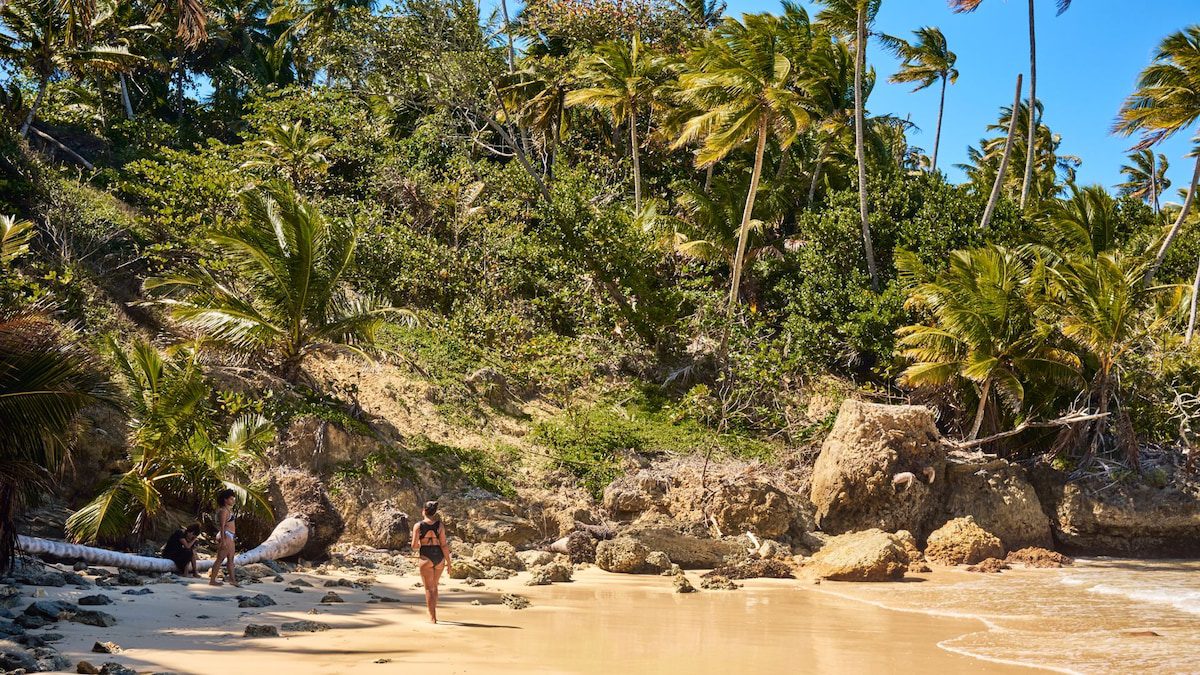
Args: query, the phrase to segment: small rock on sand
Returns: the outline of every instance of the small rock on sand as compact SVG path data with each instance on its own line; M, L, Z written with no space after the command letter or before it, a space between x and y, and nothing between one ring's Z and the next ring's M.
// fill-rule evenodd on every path
M338 595L334 592L330 591L325 594L319 602L323 604L336 603L341 603L345 601Z
M121 593L124 595L129 595L138 596L152 594L154 591L151 589L143 587L144 588L126 590Z
M279 628L273 625L257 624L248 624L244 631L244 637L250 638L273 637L279 637Z
M93 653L114 654L118 654L123 651L121 647L114 642L108 641L103 642L97 641L94 644L91 650Z
M697 591L684 574L680 573L680 574L675 575L673 582L674 588L676 593L693 593Z
M113 604L113 600L109 596L100 594L83 596L77 600L78 605L85 606L97 606Z
M258 608L272 606L278 604L271 597L265 594L257 594L253 596L238 596L238 608Z
M308 587L313 587L313 584L303 579L296 579L289 583L293 586Z
M287 622L281 625L282 630L286 632L320 632L330 630L332 626L324 623L306 620Z
M1011 568L1005 561L995 558L988 558L975 565L966 568L968 572L985 573L999 573L1003 570Z
M526 597L507 593L502 595L502 602L504 604L512 609L517 610L528 608L531 603Z
M1072 558L1057 552L1038 547L1029 547L1010 552L1007 556L1005 561L1010 564L1021 564L1028 567L1041 568L1057 568L1072 565L1074 562Z
M72 622L99 627L110 627L116 625L117 621L115 617L104 612L93 610L79 610L70 619Z
M115 662L106 662L99 670L100 675L138 675L136 670Z
M701 588L707 590L736 590L740 587L731 580L725 577L718 575L705 575L701 580Z
M101 672L99 668L86 660L77 662L76 673L87 675L97 675Z
M288 587L284 589L285 592L296 593L301 593L303 592L301 588L297 587Z

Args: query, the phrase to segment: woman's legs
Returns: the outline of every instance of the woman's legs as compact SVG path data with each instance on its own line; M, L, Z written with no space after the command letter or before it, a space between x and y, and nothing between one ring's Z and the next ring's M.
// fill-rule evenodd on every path
M220 585L216 578L219 571L225 555L225 548L223 545L218 547L214 555L213 565L210 571L209 578L210 585Z
M233 540L228 540L226 551L227 574L227 578L232 586L237 587L241 587L237 582L235 567L235 552Z
M427 609L432 623L437 623L438 580L440 576L441 566L435 567L430 560L421 560L420 571L426 598Z

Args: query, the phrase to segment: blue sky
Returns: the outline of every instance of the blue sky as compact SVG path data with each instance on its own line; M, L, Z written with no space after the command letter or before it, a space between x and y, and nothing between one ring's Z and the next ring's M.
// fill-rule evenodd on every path
M1200 20L1200 0L1077 0L1066 14L1057 17L1054 0L1037 0L1038 64L1038 96L1045 106L1044 121L1064 139L1060 151L1084 159L1077 176L1081 184L1100 183L1110 188L1121 180L1119 169L1133 140L1108 133L1118 110L1163 37ZM876 25L877 30L909 39L913 30L925 24L941 28L958 59L959 81L948 90L940 162L952 180L962 180L962 174L951 165L965 161L967 148L983 135L985 126L997 118L999 108L1011 104L1016 75L1024 72L1028 81L1028 43L1027 4L1022 0L985 0L976 13L955 15L944 0L885 0ZM910 86L885 83L898 66L897 59L877 49L867 53L881 78L869 103L870 111L908 117L922 129L910 141L932 152L938 100L936 87L912 94ZM1169 158L1172 200L1177 187L1186 187L1193 164L1185 156L1189 149L1189 137L1182 132L1158 148ZM729 0L728 15L737 16L745 12L779 12L779 3L759 0ZM800 0L815 15L810 1Z

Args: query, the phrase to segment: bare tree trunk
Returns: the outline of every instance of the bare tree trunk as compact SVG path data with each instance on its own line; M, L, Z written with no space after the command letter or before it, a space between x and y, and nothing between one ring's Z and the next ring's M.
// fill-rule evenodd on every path
M873 290L879 292L879 284L868 217L867 190L867 180L865 160L865 131L863 89L863 78L866 62L867 35L866 24L866 9L865 4L858 10L855 73L855 116L856 156L858 167L860 217L865 255Z
M1197 269L1192 288L1189 312L1189 321L1185 339L1185 344L1190 344L1194 333L1197 315L1197 295L1200 290L1200 258L1198 258Z
M1197 154L1196 164L1190 186L1183 205L1177 219L1162 244L1151 266L1147 268L1143 280L1143 287L1148 287L1152 281L1154 276L1161 265L1171 244L1180 231L1189 213L1194 200L1198 182L1200 182L1200 154Z
M993 187L980 224L980 230L986 230L989 225L999 199L1000 194L1009 162L1016 131L1017 119L1023 77L1020 73L1017 79L1016 92L1012 109L1006 141L1001 163L996 176Z
M705 178L703 189L705 194L709 194L713 178L715 164L709 164L706 169Z
M984 381L980 394L980 398L975 417L970 434L969 440L975 440L978 436L985 415L987 402L990 395L991 381L991 377Z
M182 121L184 110L184 87L185 67L182 49L179 56L175 74L176 86L176 110L177 120Z
M630 137L635 195L635 210L641 212L641 189L640 156L638 138L636 124L636 114L631 114L629 122L630 130Z
M756 194L760 180L767 136L767 125L765 119L759 123L759 133L750 185L739 230L739 238L733 265L727 314L727 319L723 332L719 353L719 361L724 361L727 354L728 341L738 299L745 254Z
M1021 196L1020 206L1023 211L1026 207L1032 180L1035 158L1035 150L1037 126L1036 65L1035 0L1028 0L1030 60L1029 128L1026 152L1027 154Z
M135 117L130 98L128 88L127 81L124 73L123 72L119 74L119 82L122 101L127 120L134 120Z
M515 54L514 41L512 35L510 19L508 13L506 0L500 0L500 4L504 23L504 28L507 40L507 56L510 75L515 72Z
M947 77L943 73L942 81L939 111L935 135L935 142L932 159L932 174L937 172L938 161L943 120L945 99L947 84Z
M45 94L48 88L49 76L43 76L39 81L38 88L38 92L20 129L19 134L21 138L27 138L29 130L44 99Z

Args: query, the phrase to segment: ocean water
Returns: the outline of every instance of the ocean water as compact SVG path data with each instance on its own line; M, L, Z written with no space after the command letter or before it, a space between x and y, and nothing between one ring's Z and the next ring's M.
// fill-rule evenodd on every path
M940 642L941 649L987 661L1036 667L1065 673L1200 673L1200 561L1150 561L1100 558L1079 560L1073 567L1048 570L1015 569L998 574L974 574L957 571L937 572L926 579L897 584L824 584L822 591L892 609L935 615L980 619L982 629Z

